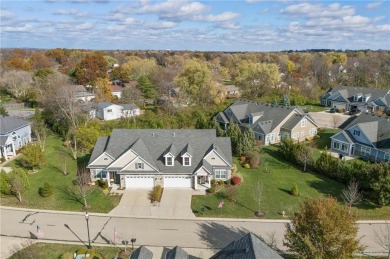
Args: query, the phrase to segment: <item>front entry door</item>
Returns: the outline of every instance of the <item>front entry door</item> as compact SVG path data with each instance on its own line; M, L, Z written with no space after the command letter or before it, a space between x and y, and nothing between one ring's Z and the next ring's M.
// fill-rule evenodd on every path
M206 182L206 176L198 176L198 184L205 184Z

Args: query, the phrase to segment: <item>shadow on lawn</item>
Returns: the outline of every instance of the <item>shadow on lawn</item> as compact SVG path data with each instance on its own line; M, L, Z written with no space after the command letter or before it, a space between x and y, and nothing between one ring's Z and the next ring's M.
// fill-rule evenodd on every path
M230 226L226 226L222 224L214 222L206 222L202 223L197 223L200 229L197 233L201 239L208 247L216 249L221 249L227 245L231 242L240 238L244 235L248 233L249 231L243 228L235 228Z
M316 180L307 180L307 184L311 187L322 193L322 194L331 196L339 200L340 200L341 190L341 188L337 185L336 185L331 182L321 179L320 176L316 176L320 178L320 179Z
M84 205L82 198L77 192L77 191L68 186L61 188L58 189L60 190L62 195L64 199L71 201L74 201L80 203L82 205Z

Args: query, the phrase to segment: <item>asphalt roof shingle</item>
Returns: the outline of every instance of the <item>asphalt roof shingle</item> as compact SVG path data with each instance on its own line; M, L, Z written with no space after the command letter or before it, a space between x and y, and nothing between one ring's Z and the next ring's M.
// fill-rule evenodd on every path
M27 121L19 118L11 117L0 116L0 134L6 135L4 134L6 134L14 131L18 129L29 125L31 123Z

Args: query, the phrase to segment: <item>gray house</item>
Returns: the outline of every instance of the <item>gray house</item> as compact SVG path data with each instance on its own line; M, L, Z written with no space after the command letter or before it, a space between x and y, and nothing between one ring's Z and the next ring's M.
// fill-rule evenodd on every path
M390 121L389 117L375 115L366 113L355 117L350 121L346 123L347 124L341 127L344 129L331 137L331 151L338 153L342 156L355 156L374 161L382 161L386 162L390 161Z
M280 142L283 137L290 137L299 141L312 137L316 135L318 126L314 120L299 107L289 107L277 105L265 104L244 100L237 100L230 106L215 116L215 119L226 129L231 121L237 124L243 129L252 129L256 139L261 141L265 145L276 143Z
M133 130L127 129L113 129L111 136L98 138L88 164L92 179L106 179L124 188L151 188L156 185L160 185L165 188L184 187L197 189L210 187L210 179L223 180L230 179L232 165L231 142L229 137L217 137L215 130L200 130L172 129L168 130L156 129Z
M0 157L6 160L10 157L15 156L18 149L27 144L31 142L31 131L30 122L22 119L12 117L8 117L0 116Z
M113 120L121 118L127 118L135 116L140 116L141 112L140 108L134 104L123 104L119 105L111 103L105 102L101 102L86 107L86 109L89 113L90 118L96 118L107 121L108 120Z
M358 109L364 112L366 111L373 112L380 110L384 110L390 106L390 90L367 88L347 87L341 86L337 86L330 89L324 94L320 98L320 102L323 106L339 108L349 111L354 109Z
M275 251L266 244L258 237L252 233L248 233L248 234L237 240L232 242L210 258L211 259L262 259L281 259L284 258Z

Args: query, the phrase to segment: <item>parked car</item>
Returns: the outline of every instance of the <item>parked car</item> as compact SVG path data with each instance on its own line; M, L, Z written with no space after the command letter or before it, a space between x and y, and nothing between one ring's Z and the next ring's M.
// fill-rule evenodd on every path
M336 112L336 108L332 107L334 108L332 108L328 111L331 113L335 113Z
M357 115L361 113L361 110L356 108L352 108L349 113L351 115Z

